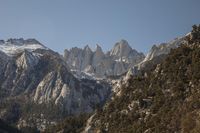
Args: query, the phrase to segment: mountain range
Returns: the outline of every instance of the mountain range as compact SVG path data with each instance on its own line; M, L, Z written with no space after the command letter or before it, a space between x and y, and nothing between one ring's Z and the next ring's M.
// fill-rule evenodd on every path
M187 100L194 95L187 92L190 87L198 88L198 75L192 73L197 71L198 61L189 61L194 56L198 56L199 30L200 26L185 36L180 37L166 43L154 45L146 56L132 48L125 39L116 43L110 51L104 53L98 44L93 52L89 46L85 46L83 49L75 47L68 50L64 49L64 56L57 53L43 45L38 41L34 39L16 39L0 40L0 119L9 124L15 125L23 132L31 131L36 132L40 131L53 132L98 132L141 132L178 131L186 131L180 128L181 122L179 121L178 129L172 126L174 124L167 121L166 123L152 116L156 115L166 117L161 113L157 109L164 110L161 105L174 108L177 104L186 104L186 101L180 101L181 98ZM175 84L178 80L185 90L175 92L174 88L180 87ZM154 126L160 121L164 124L168 124L169 128L160 126ZM66 118L67 123L60 124L60 127L54 127ZM191 75L185 77L182 70L188 71ZM76 125L73 130L68 130L74 127L69 124ZM155 125L150 123L155 120ZM192 111L186 111L186 115ZM183 74L177 76L172 74ZM168 97L164 99L159 96ZM188 80L193 77L195 80ZM68 128L62 127L65 124ZM143 128L142 124L147 124ZM194 65L196 68L189 67ZM176 108L169 111L173 112ZM168 101L172 102L170 106ZM186 106L180 106L181 109ZM182 116L176 119L182 119ZM173 99L178 103L173 102Z
M1 80L0 84L1 88L0 91L1 97L1 110L0 114L1 118L8 121L17 122L19 127L25 125L30 124L26 121L34 121L37 119L44 119L48 121L51 114L43 112L48 111L49 105L54 106L51 110L58 110L59 108L60 114L53 114L58 121L59 115L64 114L61 116L84 113L88 113L92 112L97 104L103 104L109 95L111 86L107 82L103 81L98 81L86 79L78 79L73 76L68 68L68 67L62 56L55 52L45 47L35 40L30 39L26 40L20 39L10 39L0 44L1 50L1 54L0 58L1 62L0 73ZM34 120L28 120L33 118L29 115L35 115L33 111L32 110L36 109L38 117L34 117ZM46 110L43 106L47 105ZM39 122L36 126L41 125ZM37 109L35 108L40 108L41 106L41 110Z
M130 68L142 61L145 57L143 53L139 53L134 49L132 49L126 40L122 40L118 42L117 42L111 50L106 53L103 52L101 47L98 45L96 45L96 50L92 51L88 45L84 47L84 49L79 48L75 47L68 50L66 49L64 52L64 58L67 63L72 71L77 75L77 77L81 78L83 74L88 75L88 77L97 78L106 78L107 76L116 75L120 75L126 72Z

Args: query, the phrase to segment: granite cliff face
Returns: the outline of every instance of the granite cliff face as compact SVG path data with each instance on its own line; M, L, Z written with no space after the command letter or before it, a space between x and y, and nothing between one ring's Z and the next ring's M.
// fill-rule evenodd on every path
M66 63L63 59L61 55L45 47L35 40L11 39L7 41L1 41L0 48L0 87L1 103L9 103L9 101L14 100L19 106L20 109L23 104L29 103L37 105L50 104L50 103L58 107L68 115L72 114L89 113L93 111L98 104L103 104L109 95L111 90L109 84L103 81L97 81L85 79L78 79L73 76L70 72ZM0 117L6 120L7 116L13 112L5 111L9 109L1 105ZM85 63L89 62L90 53L92 53L90 49L86 47L84 51ZM20 99L24 99L24 102L16 102ZM83 63L81 67L86 67ZM19 115L18 121L21 117ZM47 113L42 115L48 115Z
M83 73L91 77L102 78L106 78L106 76L116 75L120 75L124 73L130 68L142 61L145 57L144 54L138 52L130 47L127 41L123 40L119 41L121 42L117 42L111 50L105 54L99 45L96 46L96 51L92 51L87 45L84 49L76 48L76 47L69 50L65 50L64 54L64 58L72 71L76 73L77 77L82 77Z

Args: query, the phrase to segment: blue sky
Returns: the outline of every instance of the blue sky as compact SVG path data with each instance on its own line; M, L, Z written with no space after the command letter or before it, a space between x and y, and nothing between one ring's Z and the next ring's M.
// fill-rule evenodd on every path
M94 48L97 43L102 46L103 50L106 51L112 47L118 41L122 39L126 39L132 47L145 53L150 49L153 44L169 41L170 40L183 35L190 31L193 24L200 24L200 0L0 0L0 39L17 38L35 38L48 47L58 52L62 53L65 48L70 48L75 46L79 47L83 47L87 44L93 48Z

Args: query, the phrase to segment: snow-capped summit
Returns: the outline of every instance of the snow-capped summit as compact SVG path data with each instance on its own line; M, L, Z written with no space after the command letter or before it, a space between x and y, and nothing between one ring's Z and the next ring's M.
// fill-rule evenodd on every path
M7 41L1 40L0 41L0 51L4 52L5 53L10 56L11 56L15 55L24 51L24 50L33 51L37 49L49 49L43 45L38 41L34 39L29 39L25 40L22 38L19 39L8 39Z

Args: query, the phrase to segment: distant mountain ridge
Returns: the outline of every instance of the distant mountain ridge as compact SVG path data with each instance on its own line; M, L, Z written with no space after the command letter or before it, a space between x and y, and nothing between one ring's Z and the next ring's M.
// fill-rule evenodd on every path
M137 50L131 48L126 40L122 40L118 42L117 42L111 50L106 53L103 52L101 47L98 45L96 46L96 50L94 51L91 50L88 45L83 48L83 49L75 47L68 50L66 49L64 52L64 58L67 63L72 71L76 71L77 77L81 77L80 73L84 72L85 73L98 78L105 78L106 76L115 75L120 75L126 72L130 68L142 61L145 57L143 53L140 53L136 51Z
M176 38L168 42L155 45L152 46L152 47L147 54L143 60L139 63L135 65L131 68L128 70L128 74L131 75L136 75L142 71L146 71L147 69L151 69L153 65L158 64L165 59L165 57L169 54L171 50L176 48L180 46L181 44L185 42L185 38L189 35L188 34L186 35L185 36Z
M25 40L22 38L18 39L8 39L7 41L1 40L0 41L0 51L1 51L10 56L14 56L19 53L20 53L25 50L32 51L33 51L37 49L47 49L48 51L48 48L43 45L38 41L35 39L27 39Z

